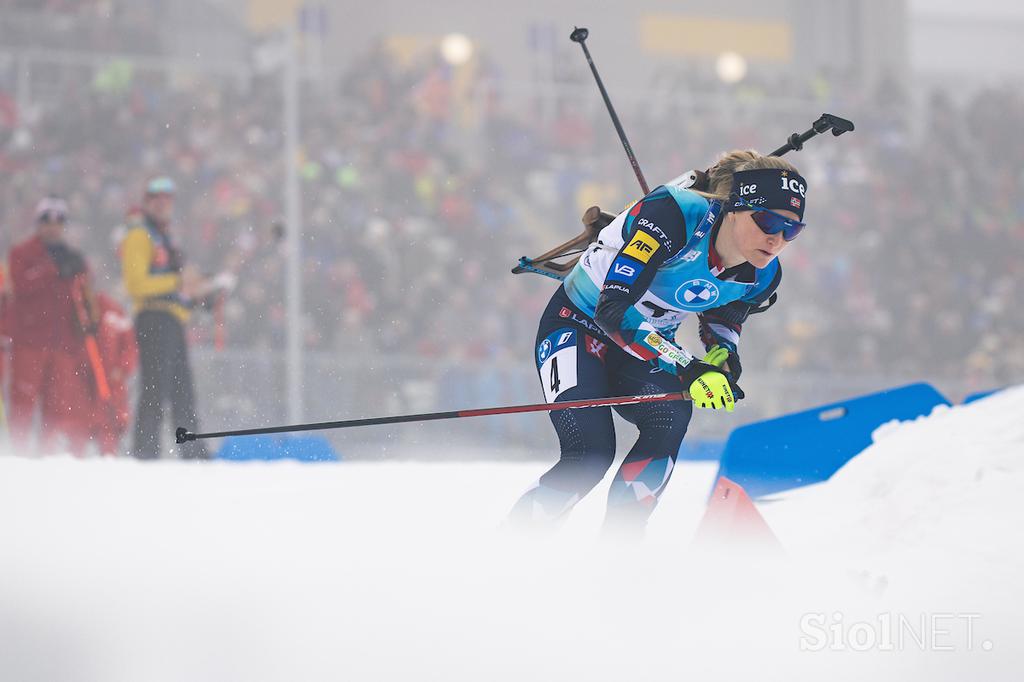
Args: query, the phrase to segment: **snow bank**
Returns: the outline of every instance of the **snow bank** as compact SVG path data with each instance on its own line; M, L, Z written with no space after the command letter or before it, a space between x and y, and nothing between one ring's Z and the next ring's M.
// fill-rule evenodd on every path
M756 679L905 680L1014 679L1023 662L1013 608L1022 603L1018 577L1024 549L1010 529L1023 508L1013 490L1021 484L1023 391L1016 391L884 431L876 444L827 483L762 507L790 555L784 559L696 552L689 546L716 469L707 463L682 463L643 543L618 544L598 539L605 486L586 499L561 531L544 538L521 538L499 528L506 511L544 465L382 463L333 465L192 463L0 458L0 679L126 682L176 680L511 680ZM930 640L923 646L902 639L889 649L883 632L862 652L862 629L895 625L902 638L906 620Z
M827 482L782 494L760 505L764 516L790 551L796 554L827 553L835 560L881 574L895 574L907 582L928 579L915 570L927 563L955 565L963 577L974 581L1009 580L1024 575L1024 551L1017 528L1024 518L1024 388L1018 387L965 406L938 406L930 416L907 422L890 422L873 433L874 444L844 466ZM911 566L916 572L901 573L900 566Z

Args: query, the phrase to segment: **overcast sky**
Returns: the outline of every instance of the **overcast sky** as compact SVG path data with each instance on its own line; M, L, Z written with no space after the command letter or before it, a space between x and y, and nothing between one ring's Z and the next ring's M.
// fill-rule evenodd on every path
M970 15L976 17L1024 17L1024 3L1013 0L909 0L909 7L913 13L934 13Z

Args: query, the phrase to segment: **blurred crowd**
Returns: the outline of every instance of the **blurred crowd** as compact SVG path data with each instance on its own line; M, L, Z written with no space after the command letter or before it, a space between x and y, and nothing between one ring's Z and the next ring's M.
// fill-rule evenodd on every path
M791 158L809 180L808 228L785 255L779 306L749 323L751 366L856 375L939 375L985 387L1024 379L1024 314L1013 295L1024 268L1024 144L1012 127L1024 114L1024 99L1010 88L984 91L963 102L939 91L921 106L891 83L860 93L824 76L799 86L756 76L736 86L721 86L685 74L657 72L644 99L618 98L619 112L651 185L713 162L718 153L737 146L769 151L826 110L855 119L858 131L841 139L820 138ZM595 203L615 213L637 196L635 180L597 95L579 74L560 97L505 92L499 71L482 59L461 68L424 55L407 62L380 47L350 66L337 84L306 86L302 96L300 176L303 220L304 343L308 349L351 360L396 353L411 362L527 362L539 313L555 282L507 273L521 255L534 255L577 234L582 210ZM84 81L45 101L18 110L11 83L4 83L0 99L12 111L0 133L0 246L4 251L31 228L31 207L45 193L61 194L70 204L69 236L87 255L102 288L118 291L118 239L147 178L169 174L179 186L175 230L188 261L207 272L235 271L240 284L219 315L202 317L191 329L193 343L268 352L282 351L286 339L282 104L277 74L239 81L168 78L140 73L115 85Z
M159 17L159 0L0 0L0 45L7 49L26 48L44 53L51 49L69 49L79 52L125 52L135 54L158 54L162 45Z
M857 138L859 168L833 168L846 176L817 184L813 202L828 201L827 210L814 215L823 224L799 259L787 260L787 273L799 272L799 280L790 276L788 290L813 291L817 294L789 313L784 340L801 340L793 347L813 351L791 360L857 371L909 371L921 376L956 376L978 387L1020 381L1024 375L1024 313L1016 306L1015 283L1024 271L1024 144L1011 130L1012 122L1024 113L1024 102L1015 89L981 91L967 101L956 105L947 93L935 92L919 112L921 132L911 139L895 129Z

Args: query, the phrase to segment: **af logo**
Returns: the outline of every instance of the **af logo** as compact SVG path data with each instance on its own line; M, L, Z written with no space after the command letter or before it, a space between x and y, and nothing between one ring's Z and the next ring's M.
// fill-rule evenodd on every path
M643 232L636 232L628 246L622 252L622 253L635 259L644 264L648 263L653 255L660 247L660 243L653 237Z
M677 303L684 308L692 310L702 310L717 301L719 294L719 289L713 282L699 278L685 282L676 290L675 295Z

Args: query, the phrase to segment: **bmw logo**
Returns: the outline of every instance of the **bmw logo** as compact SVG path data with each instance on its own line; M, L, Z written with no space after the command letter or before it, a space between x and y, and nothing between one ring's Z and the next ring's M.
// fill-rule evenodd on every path
M538 358L540 363L543 363L551 353L552 349L552 344L550 339L545 339L540 345L538 349Z
M696 310L704 310L719 298L719 289L714 283L705 279L693 279L682 284L675 292L675 297L678 304L684 308Z

